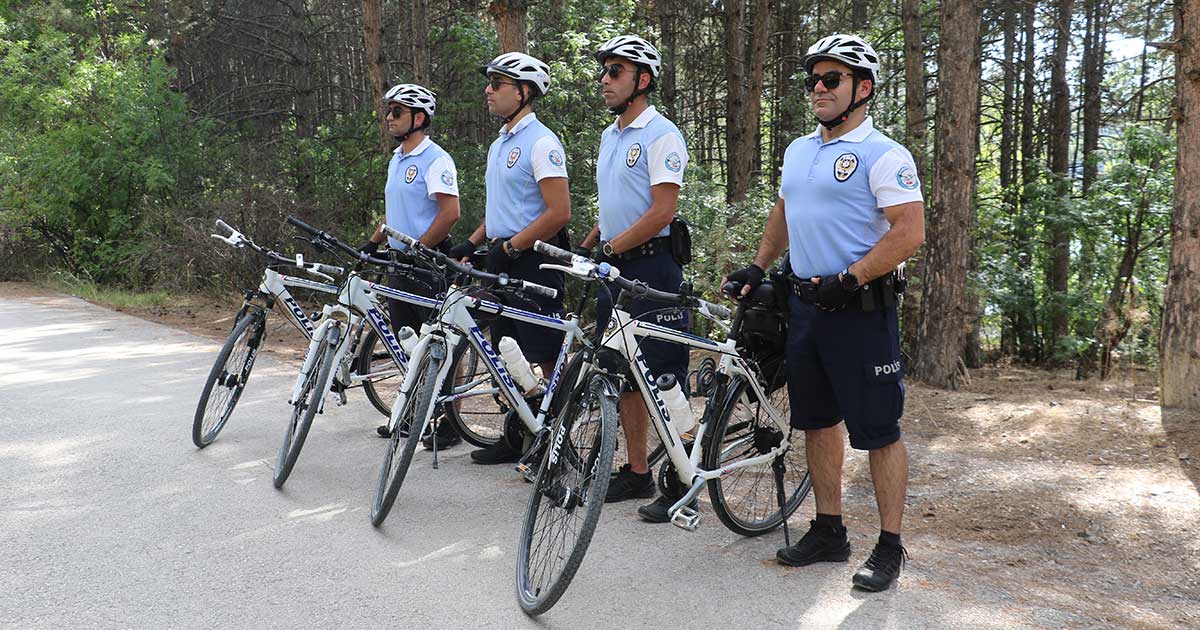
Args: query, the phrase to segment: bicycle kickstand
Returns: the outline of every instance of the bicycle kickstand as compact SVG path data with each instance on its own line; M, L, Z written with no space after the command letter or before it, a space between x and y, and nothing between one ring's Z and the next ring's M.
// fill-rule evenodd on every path
M785 540L785 547L791 547L788 525L788 520L785 511L786 500L783 488L784 470L783 458L780 454L772 463L772 468L774 475L777 494L777 498L780 509L782 520L782 524Z
M434 418L432 422L432 428L433 462L432 466L434 470L438 470L438 452L439 448L438 441L438 434L439 422L437 418Z

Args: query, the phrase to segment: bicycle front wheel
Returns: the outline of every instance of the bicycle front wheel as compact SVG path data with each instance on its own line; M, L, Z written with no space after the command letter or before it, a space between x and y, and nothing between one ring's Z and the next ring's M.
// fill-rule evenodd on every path
M617 392L606 376L596 374L575 388L560 413L531 494L519 542L516 581L518 601L523 611L530 616L540 615L554 606L566 590L583 560L599 519L608 485L617 431Z
M237 322L218 354L199 399L192 426L192 439L197 448L203 448L212 443L224 427L237 404L244 389L254 363L265 330L266 310L252 309Z
M305 377L300 393L293 402L293 409L278 456L273 481L275 488L281 488L293 469L315 416L321 408L324 396L329 391L333 376L334 361L341 331L337 324L330 326L324 339L316 345L310 371Z
M707 483L714 511L727 529L744 536L757 536L776 528L798 508L812 489L801 431L780 429L769 415L765 404L752 400L748 382L738 379L731 386L712 433L705 438L703 466L708 470L721 470L732 464L769 451L776 445L791 439L791 448L784 453L780 462L767 462L735 469ZM783 387L770 394L770 403L786 420L790 415L787 387ZM774 465L782 465L784 502L781 510Z
M411 463L425 424L431 414L438 373L444 359L444 345L436 338L431 340L414 365L409 365L415 370L410 389L398 396L397 403L401 407L393 412L396 416L385 455L371 509L370 518L373 525L380 526L391 510Z
M455 362L443 387L442 395L450 400L444 403L443 410L447 419L452 422L465 441L477 447L486 448L495 444L501 439L510 407L501 394L486 367L486 358L481 357L472 344L464 340L455 350Z

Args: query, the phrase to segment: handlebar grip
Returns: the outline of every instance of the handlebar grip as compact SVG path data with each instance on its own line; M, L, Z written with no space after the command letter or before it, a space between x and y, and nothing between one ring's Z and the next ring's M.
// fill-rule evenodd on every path
M418 240L387 225L381 226L384 233L389 236L396 239L402 243L411 247L415 247L419 242Z
M316 271L334 275L343 275L345 272L344 268L338 266L319 263L313 263Z
M571 262L574 255L570 252L544 242L538 239L533 246L534 250L545 255L567 262Z
M231 233L236 233L236 230L224 222L222 219L218 218L215 222L217 226Z
M725 306L706 301L702 302L710 314L722 319L727 319L731 316L731 312L729 308Z
M556 289L530 282L523 282L521 289L522 292L546 297L550 299L557 298L558 292Z
M721 287L721 292L726 295L733 297L737 296L745 285L742 283L735 281L728 281Z
M321 234L321 231L313 227L292 215L288 215L286 222L302 230L309 232L310 234L317 235Z

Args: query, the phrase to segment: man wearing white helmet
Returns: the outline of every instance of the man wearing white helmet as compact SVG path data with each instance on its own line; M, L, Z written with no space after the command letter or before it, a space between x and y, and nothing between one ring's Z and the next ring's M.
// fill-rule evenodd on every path
M597 77L605 104L618 119L602 133L597 169L599 223L582 245L591 248L599 238L599 258L620 267L622 276L646 282L654 289L677 292L683 279L682 268L671 248L673 221L688 159L685 142L677 127L647 102L661 73L662 57L657 49L641 37L623 34L608 41L593 54L601 68ZM608 486L607 503L655 496L655 486L647 461L648 412L640 393L633 390L621 394L620 412L628 459ZM688 352L686 346L648 339L642 343L643 354L654 378L672 373L681 387L686 383ZM642 320L681 330L688 330L687 312L680 308L666 308L660 303L641 299L631 302L630 314ZM640 517L650 522L669 522L668 510L685 492L672 469L664 473L666 492L657 500L638 509ZM613 303L609 292L600 292L597 306L600 325L609 318Z
M906 556L900 537L907 480L907 457L899 425L904 403L903 364L899 343L896 298L901 281L894 271L924 242L923 200L911 153L873 128L864 106L875 91L880 59L870 45L856 36L838 34L821 39L807 51L805 85L820 128L792 142L785 154L778 200L770 214L754 264L730 274L727 279L744 284L741 297L762 282L764 271L790 246L790 315L786 356L792 427L805 430L807 460L812 477L817 516L802 540L777 552L779 562L795 566L849 559L850 547L841 517L841 476L845 442L839 424L845 422L853 449L867 450L881 524L879 540L870 556L852 580L853 586L872 591L887 590L897 579Z
M416 237L428 247L445 247L449 233L460 216L456 169L453 159L425 133L436 110L436 97L429 89L413 84L401 84L390 88L383 98L387 110L386 117L389 131L400 144L394 151L389 163L385 194L386 224L401 232ZM418 330L429 314L429 310L394 300L388 300L390 324L396 329L406 325ZM450 422L439 422L437 444L439 448L447 448L462 441ZM383 231L378 228L360 250L373 254L384 241ZM430 293L427 289L409 285L394 277L389 279L389 285L416 293ZM395 258L402 258L405 245L388 237ZM387 436L387 427L383 425L379 429L381 435ZM425 442L427 448L433 447L431 435Z
M489 111L504 121L498 137L489 148L487 160L485 220L465 242L451 251L455 257L465 257L486 240L489 244L488 270L558 289L558 298L533 297L517 306L529 308L531 303L546 314L562 314L563 273L539 268L540 263L550 262L532 248L537 239L567 247L564 230L570 218L570 201L564 148L554 133L538 120L531 107L536 99L547 94L550 85L549 66L528 54L513 52L498 56L479 70L489 79L485 91ZM490 326L494 344L506 336L516 340L528 362L540 364L545 375L551 374L563 340L563 333L499 317ZM472 453L472 460L482 464L512 463L520 458L520 423L508 422L504 438L495 445Z

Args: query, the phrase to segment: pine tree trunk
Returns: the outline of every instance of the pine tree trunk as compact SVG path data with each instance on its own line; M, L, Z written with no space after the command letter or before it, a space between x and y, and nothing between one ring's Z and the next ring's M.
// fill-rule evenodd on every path
M726 199L730 204L744 198L749 185L742 174L741 166L744 161L748 163L748 156L743 160L742 150L744 145L745 126L741 124L747 103L746 74L746 41L744 33L745 11L745 0L726 0L725 5L725 60L727 89L726 100L726 118L727 122L726 151L727 182Z
M377 114L379 129L380 149L385 154L390 150L392 140L387 125L385 108L381 100L387 88L385 74L386 62L383 51L382 36L382 0L363 0L362 8L363 16L363 33L367 75L370 87L370 94Z
M920 351L912 367L915 375L935 386L953 388L958 386L958 367L968 335L972 308L965 270L970 267L972 222L977 130L979 121L978 90L980 79L979 38L981 14L978 0L947 0L940 4L942 31L938 53L939 81L938 107L935 116L935 158L924 275L925 281L919 339Z
M1167 287L1164 298L1160 356L1161 401L1164 407L1200 408L1200 0L1178 0L1175 7L1177 123L1177 147L1174 204L1171 231L1171 248Z
M906 132L905 144L913 156L919 177L924 189L928 190L925 163L925 147L927 128L926 83L924 60L924 42L921 29L920 0L903 0L902 19L904 46ZM922 263L925 252L922 248L906 264L909 282L903 301L901 316L902 328L902 349L912 358L917 350L916 341L920 325L922 285Z
M412 72L411 82L430 88L431 69L428 16L428 0L410 0L406 5L410 10L410 28L401 41L409 40L411 48Z
M1038 60L1035 53L1036 29L1036 2L1032 0L1023 7L1023 63L1020 135L1021 157L1021 192L1019 213L1014 222L1015 226L1013 242L1017 250L1018 268L1026 270L1033 268L1032 234L1034 195L1039 179L1038 163L1039 153L1034 134L1036 124L1035 115L1035 99L1039 93L1035 81L1035 71ZM1019 296L1014 331L1018 343L1020 357L1027 362L1040 361L1042 351L1036 306L1038 302L1034 286L1029 281L1025 286L1015 288Z
M660 76L660 86L659 90L664 109L668 118L673 121L679 120L676 105L676 68L675 63L676 37L676 11L675 0L656 0L655 4L661 36L659 49L663 57L663 71Z
M526 22L527 4L526 0L493 0L489 5L488 12L495 21L501 53L508 52L527 52L527 29Z

